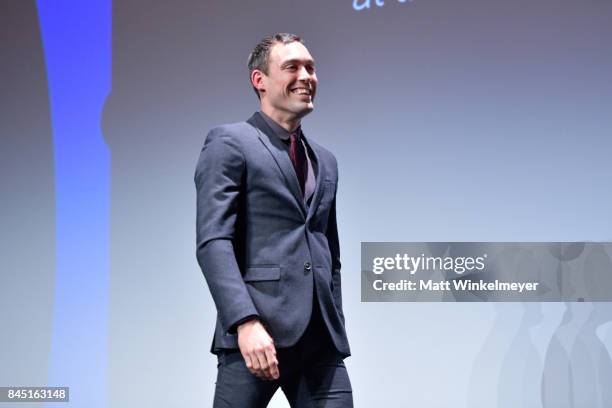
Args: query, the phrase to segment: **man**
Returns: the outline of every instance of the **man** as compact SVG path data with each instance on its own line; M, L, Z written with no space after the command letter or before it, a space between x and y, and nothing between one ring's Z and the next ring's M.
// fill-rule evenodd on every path
M208 134L197 165L195 176L197 192L197 257L216 305L218 317L211 351L217 355L219 363L213 407L265 407L280 386L292 407L352 407L352 389L343 359L350 355L342 308L339 249L336 216L337 164L334 155L303 135L300 120L313 110L317 86L314 60L300 38L291 34L276 34L262 40L251 53L248 63L251 83L259 98L261 111L254 114L248 121L214 128Z

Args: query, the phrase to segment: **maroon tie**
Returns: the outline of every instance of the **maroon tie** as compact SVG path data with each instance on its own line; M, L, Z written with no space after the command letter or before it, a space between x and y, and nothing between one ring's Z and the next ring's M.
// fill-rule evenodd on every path
M306 156L304 148L302 143L299 137L293 132L290 136L290 158L292 162L294 168L299 182L302 194L304 194L306 177Z

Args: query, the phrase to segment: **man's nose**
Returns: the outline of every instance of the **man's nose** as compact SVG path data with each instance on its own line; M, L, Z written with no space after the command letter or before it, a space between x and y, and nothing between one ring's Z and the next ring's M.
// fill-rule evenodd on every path
M308 81L312 80L313 75L306 69L307 68L303 66L299 69L298 74L298 79L301 80L308 80Z

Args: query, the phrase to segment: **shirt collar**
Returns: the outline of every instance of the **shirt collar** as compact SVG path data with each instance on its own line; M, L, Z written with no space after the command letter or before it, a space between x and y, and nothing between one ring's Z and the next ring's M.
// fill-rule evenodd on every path
M301 125L293 132L289 132L262 111L259 111L262 117L274 132L276 136L285 141L289 141L291 133L295 133L301 140L302 134L301 129Z

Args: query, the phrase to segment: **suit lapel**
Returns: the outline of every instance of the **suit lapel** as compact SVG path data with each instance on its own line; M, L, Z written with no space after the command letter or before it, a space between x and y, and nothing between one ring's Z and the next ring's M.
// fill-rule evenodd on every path
M307 220L308 222L312 216L313 216L317 207L320 202L322 194L322 189L323 181L326 175L325 170L324 164L318 151L318 147L313 143L309 143L303 132L302 133L307 145L309 146L315 157L314 158L317 164L316 178L315 191L314 191L310 206L308 207Z
M273 157L286 181L286 184L293 195L304 217L307 217L308 209L304 202L298 180L290 158L288 154L286 145L276 136L271 128L267 124L257 111L247 122L258 130L258 137ZM318 186L318 177L317 184ZM316 197L316 189L315 194Z

